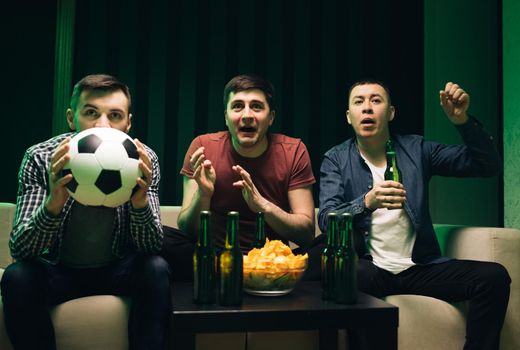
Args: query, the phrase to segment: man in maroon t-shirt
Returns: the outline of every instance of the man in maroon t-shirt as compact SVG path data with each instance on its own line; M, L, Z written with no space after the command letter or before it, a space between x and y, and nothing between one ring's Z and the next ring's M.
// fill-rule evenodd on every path
M311 187L315 182L308 152L301 140L283 135L267 133L275 118L274 103L274 90L271 83L257 76L239 75L230 80L224 88L225 122L228 130L196 137L192 142L186 154L181 172L184 176L182 208L178 218L178 224L182 232L167 230L163 254L171 263L174 276L182 275L187 280L192 274L191 265L187 265L193 251L186 242L186 238L193 244L197 237L200 211L209 209L212 213L212 228L217 249L224 245L227 214L231 210L240 212L240 243L243 251L247 253L254 238L254 229L257 212L264 212L266 224L266 236L270 239L279 239L285 242L291 241L302 247L310 243L314 236L314 204Z

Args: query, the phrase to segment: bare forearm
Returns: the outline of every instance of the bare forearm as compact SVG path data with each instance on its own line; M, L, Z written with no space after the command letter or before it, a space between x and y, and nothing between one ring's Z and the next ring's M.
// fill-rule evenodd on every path
M206 210L210 210L211 197L202 197L197 190L193 195L191 200L187 206L183 206L179 214L178 221L178 225L181 230L185 232L194 237L196 237L196 232L198 232L199 222L199 218L200 212Z
M292 241L300 246L304 246L311 242L314 236L314 213L305 214L297 213L288 213L272 203L270 203L264 213L266 222L273 230L286 239Z

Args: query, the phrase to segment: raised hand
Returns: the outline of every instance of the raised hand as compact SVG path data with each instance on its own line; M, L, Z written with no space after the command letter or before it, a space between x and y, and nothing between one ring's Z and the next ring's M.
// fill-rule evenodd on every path
M253 212L260 212L258 211L266 212L270 202L263 197L257 189L252 180L250 174L246 171L239 165L236 165L231 168L243 179L233 183L233 186L242 190L242 195L248 206Z
M136 138L134 141L137 147L137 151L139 155L139 166L144 176L136 178L136 182L139 187L138 191L135 191L131 198L132 207L138 209L144 208L148 204L148 200L147 191L151 183L153 176L153 166L150 158L142 143Z
M211 161L205 158L204 147L200 147L190 156L190 165L194 172L191 178L196 181L198 185L199 190L202 196L211 197L214 191L214 187L216 179L216 173Z
M68 153L70 148L69 143L72 137L67 137L57 147L51 158L50 168L48 169L49 187L49 194L45 202L46 209L53 215L59 215L63 209L66 202L69 197L69 194L65 186L72 180L73 176L72 174L68 174L62 177L60 172L70 159L70 155Z
M468 119L467 111L469 107L470 102L470 98L468 94L458 85L451 82L448 82L445 87L445 89L440 91L440 103L445 113L448 117L452 123L458 125L466 123Z

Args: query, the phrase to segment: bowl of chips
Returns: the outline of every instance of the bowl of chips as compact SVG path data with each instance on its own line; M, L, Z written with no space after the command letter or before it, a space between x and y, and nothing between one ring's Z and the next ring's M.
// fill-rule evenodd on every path
M267 240L263 248L254 248L248 254L244 256L243 265L243 279L244 291L249 294L263 296L275 296L284 295L290 293L305 271L307 267L308 259L308 255L294 255L289 247L279 240Z

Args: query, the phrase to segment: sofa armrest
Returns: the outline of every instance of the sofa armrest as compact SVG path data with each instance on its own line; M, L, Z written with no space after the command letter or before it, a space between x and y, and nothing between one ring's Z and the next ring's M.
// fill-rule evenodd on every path
M501 344L513 344L511 349L520 349L520 317L520 230L509 228L487 227L466 227L451 225L435 225L436 234L437 234L443 255L454 258L496 262L502 264L507 270L512 280L509 303L501 339Z
M12 228L16 205L11 203L0 202L0 267L3 268L7 267L12 261L9 250L8 242Z

